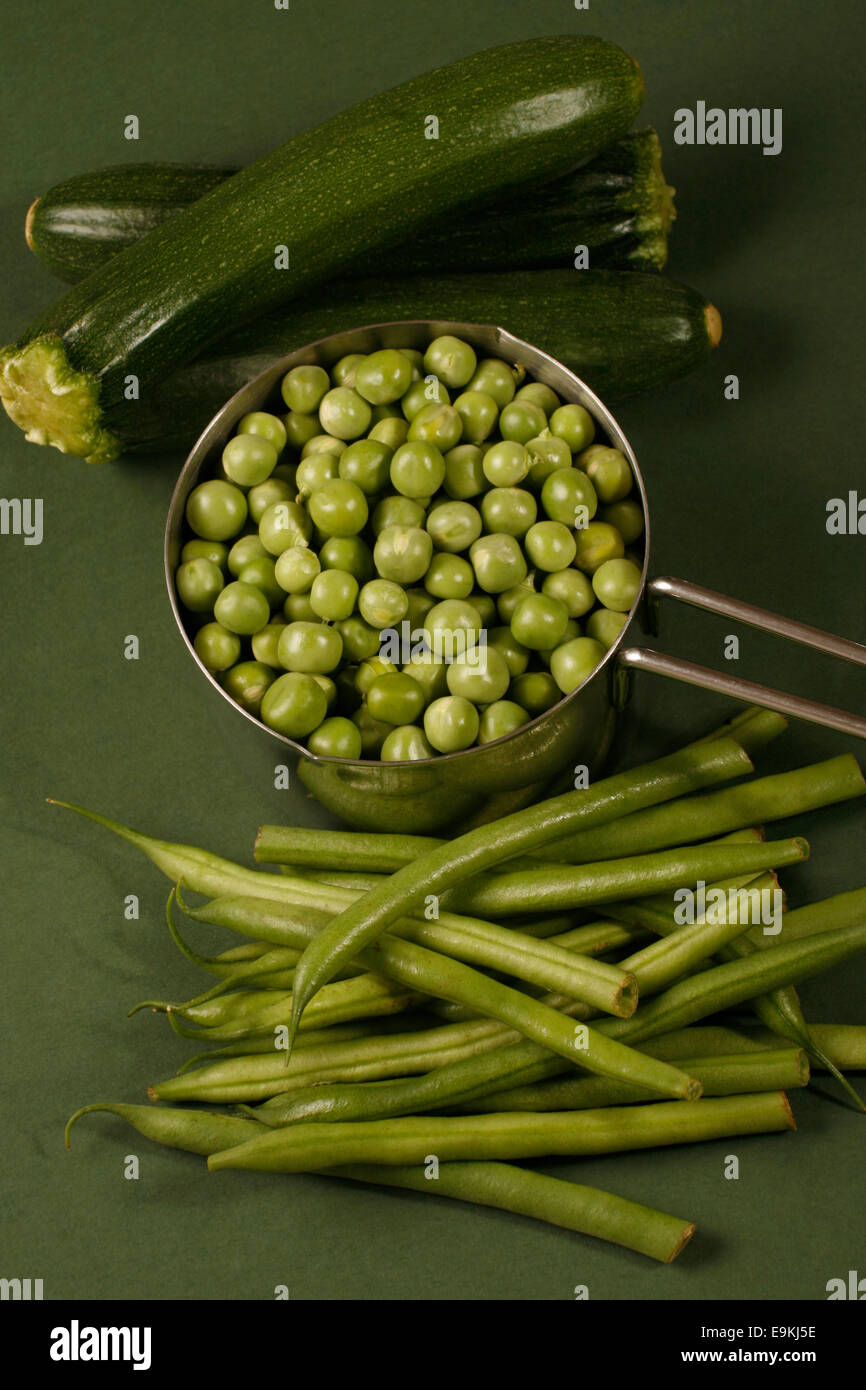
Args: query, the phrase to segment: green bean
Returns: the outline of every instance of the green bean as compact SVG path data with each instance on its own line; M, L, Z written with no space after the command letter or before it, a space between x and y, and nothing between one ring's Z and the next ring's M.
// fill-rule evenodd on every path
M848 754L776 775L768 776L639 811L609 826L599 826L556 841L536 853L539 858L581 863L653 851L719 836L729 831L768 821L774 821L866 794L864 778L856 759Z
M560 945L586 955L602 954L624 948L644 939L651 933L639 926L629 926L617 921L613 921L608 918L602 918L562 932L554 938Z
M500 1162L459 1162L439 1165L436 1180L428 1178L424 1170L414 1166L361 1165L325 1170L328 1175L374 1184L398 1187L498 1208L540 1220L629 1248L666 1264L676 1258L694 1234L694 1225L618 1196Z
M326 1045L373 1037L382 1038L391 1025L409 1033L411 1020L405 1015L396 1015L391 1017L382 1017L320 1029L310 1029L299 1032L293 1051ZM181 1075L196 1067L229 1057L245 1056L262 1053L273 1054L275 1047L275 1036L269 1033L256 1038L248 1038L220 1047L214 1047L190 1057L178 1068L177 1075Z
M339 969L394 922L421 904L428 895L440 893L519 852L527 851L580 825L606 822L643 806L657 803L692 788L751 769L751 761L738 745L722 740L707 745L707 750L687 750L640 769L608 778L589 788L571 792L506 817L492 825L476 829L406 865L383 884L349 907L306 948L297 968L293 1025L295 1030L306 1005L319 988Z
M699 880L713 880L791 864L808 857L808 843L801 838L748 845L715 843L578 866L548 865L535 869L488 877L482 886L467 885L458 895L450 891L446 900L467 911L502 916L525 910L528 902L541 907L559 908L592 905L693 884ZM372 894L368 894L363 901L368 902ZM301 961L299 971L305 970Z
M788 726L788 720L782 715L759 706L749 706L742 710L721 726L699 739L692 742L691 746L701 746L707 742L723 738L733 738L743 746L750 755L784 732Z
M232 1149L213 1153L207 1161L212 1172L231 1168L275 1172L302 1172L351 1163L422 1164L433 1154L440 1162L469 1159L524 1159L547 1155L585 1156L795 1128L795 1124L784 1092L695 1101L687 1106L672 1102L584 1111L574 1114L503 1114L462 1117L412 1117L345 1124L314 1124L268 1130Z
M806 1087L809 1080L808 1056L803 1049L789 1048L730 1055L692 1056L682 1059L682 1065L702 1083L704 1096L713 1097ZM651 1097L641 1088L596 1077L575 1077L567 1076L528 1086L508 1089L459 1107L461 1112L471 1113L575 1110L647 1102ZM262 1113L252 1112L266 1124L273 1124L273 1112L265 1113L266 1107L262 1107Z
M434 1182L427 1179L422 1169L372 1165L326 1170L326 1175L368 1184L406 1188L510 1211L618 1244L663 1262L671 1262L694 1234L694 1225L615 1195L504 1164L479 1162L440 1165ZM66 1132L67 1148L72 1125L83 1115L101 1110L119 1116L146 1137L165 1146L204 1155L241 1143L262 1129L255 1121L197 1111L119 1104L86 1105L69 1120Z

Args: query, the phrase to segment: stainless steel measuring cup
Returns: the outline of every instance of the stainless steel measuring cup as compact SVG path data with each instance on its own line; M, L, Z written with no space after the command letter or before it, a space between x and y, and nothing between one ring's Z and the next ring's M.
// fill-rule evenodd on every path
M866 718L661 653L637 641L643 629L653 635L660 600L669 597L866 667L866 647L674 577L649 577L651 526L644 481L633 450L613 415L578 376L543 352L500 328L452 321L411 321L380 324L332 335L283 357L231 397L199 438L179 475L168 512L164 552L166 583L174 617L192 658L214 689L265 736L286 746L297 760L299 778L324 805L351 824L367 828L430 832L457 824L492 799L506 808L512 798L525 801L575 763L598 769L609 750L616 722L626 702L629 671L642 670L723 694L866 739ZM222 448L243 415L272 403L283 375L298 364L317 364L329 368L346 353L368 353L383 347L424 348L433 336L448 333L470 342L480 356L495 356L524 366L531 377L548 385L564 400L580 403L593 415L602 434L628 458L645 515L644 556L640 591L620 635L597 668L580 687L519 730L492 743L422 761L393 763L316 756L301 744L270 729L231 699L196 654L175 593L174 574L180 554L186 500L193 487L213 470Z

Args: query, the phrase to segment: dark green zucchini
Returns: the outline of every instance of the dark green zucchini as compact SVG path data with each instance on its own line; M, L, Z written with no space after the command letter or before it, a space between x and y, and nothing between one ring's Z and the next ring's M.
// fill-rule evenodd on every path
M626 135L579 169L517 197L497 198L483 207L462 210L428 224L408 243L366 255L359 264L365 274L381 272L404 274L570 266L577 245L587 246L591 268L626 269L662 269L666 261L669 228L674 218L673 189L666 184L661 165L661 149L656 132L650 128ZM33 203L27 215L26 239L35 256L57 277L75 283L238 171L168 164L122 165L74 177L54 187Z
M32 439L99 463L115 458L123 448L117 421L130 390L142 391L220 338L233 323L258 319L347 268L371 248L404 242L436 215L532 180L544 182L591 158L627 131L641 104L644 83L635 61L613 44L587 37L556 37L515 43L469 57L367 100L292 141L232 177L75 286L31 326L19 344L0 353L0 394L8 414Z
M105 264L114 254L144 237L173 215L199 200L239 170L232 168L170 164L130 164L114 166L74 177L55 186L34 201L28 211L25 224L26 242L35 255L53 274L70 283L76 283Z
M317 339L345 329L394 320L437 318L498 325L546 351L578 373L605 401L658 388L702 364L721 336L721 321L716 309L692 289L655 273L539 270L504 274L335 282L273 317L232 333L219 348L151 387L139 401L130 402L114 421L128 448L149 451L191 447L200 432L230 396L278 358Z

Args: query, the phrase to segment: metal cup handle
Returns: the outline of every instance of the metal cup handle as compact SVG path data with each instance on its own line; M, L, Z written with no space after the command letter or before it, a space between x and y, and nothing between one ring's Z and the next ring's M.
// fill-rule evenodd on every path
M761 684L726 675L687 660L668 656L651 648L626 647L617 654L621 666L646 671L728 696L752 704L758 704L785 715L806 720L855 737L866 739L866 718L814 701L781 692ZM658 603L660 598L668 597L819 650L824 653L866 667L866 646L807 625L677 578L661 577L649 581L646 592L646 622L651 635L658 633Z

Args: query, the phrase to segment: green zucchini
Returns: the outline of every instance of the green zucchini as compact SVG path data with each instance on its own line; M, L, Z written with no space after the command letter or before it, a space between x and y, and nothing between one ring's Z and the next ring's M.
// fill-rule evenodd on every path
M702 364L721 337L719 312L694 290L656 273L536 270L501 274L382 280L339 280L272 317L234 332L214 351L158 383L115 418L129 449L145 450L187 449L228 398L279 357L331 333L368 324L418 318L446 319L499 325L541 348L577 372L606 401L657 388Z
M0 353L0 394L8 414L30 439L100 463L117 457L124 444L116 422L129 392L141 392L223 335L233 323L258 318L347 268L372 247L405 241L434 216L530 180L546 181L589 159L628 130L642 101L643 83L638 64L615 45L586 36L527 40L477 54L365 101L292 141L230 178L71 289L32 325L19 344Z
M409 243L368 253L359 264L365 274L405 274L570 266L577 246L587 246L591 268L626 269L662 269L666 261L669 228L674 218L673 189L666 184L661 165L661 149L656 131L650 128L626 135L581 168L519 196L498 197L489 204L432 221ZM30 249L53 274L73 284L238 171L173 164L122 165L74 177L50 189L33 203L27 215L25 234Z

